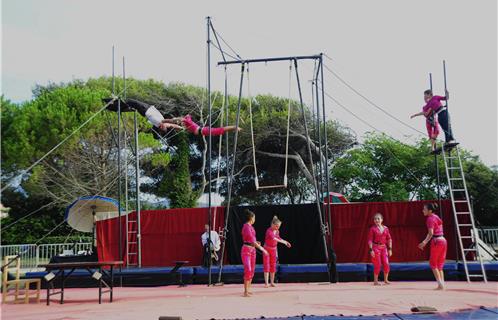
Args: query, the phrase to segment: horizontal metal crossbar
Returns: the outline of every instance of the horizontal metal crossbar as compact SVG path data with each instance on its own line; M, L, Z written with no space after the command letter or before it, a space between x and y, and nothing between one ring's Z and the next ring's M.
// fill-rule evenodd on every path
M309 56L296 56L280 57L268 58L250 59L236 60L226 61L222 61L218 62L218 65L239 64L246 63L253 63L266 62L279 61L300 60L312 59L314 60L318 59L318 60L322 58L322 56L320 55L311 55Z

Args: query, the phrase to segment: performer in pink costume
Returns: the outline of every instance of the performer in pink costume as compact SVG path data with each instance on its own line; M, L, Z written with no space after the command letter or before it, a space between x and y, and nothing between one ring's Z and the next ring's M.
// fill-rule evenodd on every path
M241 255L242 261L244 268L244 297L248 297L252 294L250 291L251 285L255 270L256 254L256 248L262 251L264 255L268 255L268 253L261 245L256 239L256 233L254 229L253 225L255 221L255 214L251 211L246 209L246 222L242 229L242 235L243 245L241 251Z
M222 135L226 132L229 132L237 130L237 126L229 126L213 128L207 127L202 127L193 121L190 115L185 115L187 116L177 118L167 119L162 120L163 123L174 123L183 125L184 128L195 135L199 135L207 136L211 134L211 136L218 136ZM238 128L239 132L242 129Z
M285 245L290 249L291 245L288 241L282 239L279 234L279 229L282 222L275 215L272 220L271 225L267 230L265 236L265 240L264 247L269 254L263 256L264 275L265 283L265 287L269 287L269 277L270 279L270 284L273 288L276 286L274 282L276 270L277 258L277 246L279 242Z
M447 249L447 242L443 234L443 221L433 212L437 210L437 204L433 203L424 204L423 213L427 218L426 221L426 225L428 229L428 233L426 237L418 246L422 251L429 241L431 242L430 253L430 259L429 263L438 284L436 290L443 290L445 285L444 280L444 274L443 269L445 261Z
M451 144L455 143L452 133L451 128L448 117L446 107L443 107L441 101L448 100L449 94L446 90L446 96L441 96L433 95L432 90L425 90L424 93L424 101L427 103L423 107L421 112L412 115L411 118L423 115L426 117L426 126L428 135L432 145L432 149L435 149L436 140L439 134L439 121L444 131L445 135L445 139L447 144Z
M385 284L390 284L388 279L390 267L389 266L389 258L392 254L392 239L388 228L383 225L383 218L382 214L378 213L374 215L374 221L375 225L370 228L368 238L368 242L369 250L374 268L374 285L379 285L378 278L381 268L381 264L383 267Z

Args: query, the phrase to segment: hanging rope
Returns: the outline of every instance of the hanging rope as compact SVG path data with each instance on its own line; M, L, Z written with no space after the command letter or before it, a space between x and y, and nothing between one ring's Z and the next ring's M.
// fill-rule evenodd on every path
M291 104L291 89L292 67L292 60L289 66L289 82L288 89L287 121L286 144L285 160L285 164L283 180L283 184L275 185L260 186L259 181L259 176L257 168L256 157L256 145L255 145L252 107L252 98L250 88L250 76L249 69L248 67L246 73L247 75L247 86L249 101L249 106L250 126L252 149L252 153L254 172L254 178L256 190L264 189L279 188L286 188L288 183L288 179L287 175L288 171L288 163L290 126Z

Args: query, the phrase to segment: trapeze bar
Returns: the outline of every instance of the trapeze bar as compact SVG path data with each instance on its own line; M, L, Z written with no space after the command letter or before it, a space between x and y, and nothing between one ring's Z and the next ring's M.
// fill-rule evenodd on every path
M323 57L320 55L312 55L310 56L294 56L282 57L268 58L252 59L236 60L226 61L222 61L218 62L218 65L236 64L247 63L270 62L273 61L299 60L312 59L320 59Z

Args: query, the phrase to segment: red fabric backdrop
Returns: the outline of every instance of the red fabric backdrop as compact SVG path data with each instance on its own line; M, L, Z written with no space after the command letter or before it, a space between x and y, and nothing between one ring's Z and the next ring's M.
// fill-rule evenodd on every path
M141 211L142 256L142 266L174 266L174 261L181 260L190 261L189 265L200 265L202 261L202 253L201 236L204 231L204 226L207 222L208 218L207 208L187 208L183 209L155 210L147 210ZM118 240L119 224L119 218L111 219L97 222L98 254L100 260L119 260L119 244ZM224 208L219 206L216 210L216 222L215 231L224 224ZM125 245L125 218L122 217L123 258L126 262ZM129 214L129 220L136 220L136 211ZM136 230L136 223L129 223L130 227ZM129 241L135 241L136 237L132 236ZM129 262L137 262L133 258Z
M389 261L396 262L426 261L429 257L429 250L428 245L423 252L416 247L425 237L427 233L425 218L422 213L423 205L430 201L413 201L411 202L379 202L340 204L331 205L334 247L338 262L370 262L368 251L367 240L369 227L373 224L373 215L378 212L384 216L384 224L389 227L393 242L393 255ZM447 259L456 259L454 221L450 201L442 201L442 208L445 237L448 241Z
M331 205L332 211L333 240L338 262L369 262L367 238L369 228L373 223L373 215L378 212L383 213L385 225L389 227L393 240L393 255L390 261L398 262L427 261L429 256L428 246L423 252L417 248L418 243L423 240L426 234L425 218L422 213L423 204L429 201L414 201L412 202L387 202L336 204ZM155 210L141 211L142 237L142 266L172 266L176 260L189 260L191 265L200 265L202 258L202 247L200 239L201 235L204 231L204 224L208 222L207 208ZM97 222L97 231L99 260L119 260L118 223L118 218ZM444 201L442 206L445 236L448 241L448 248L447 259L456 259L454 222L450 201ZM224 208L218 207L216 211L216 231L224 223ZM125 218L122 217L123 257L126 261L125 248ZM135 220L137 214L134 212L129 215L130 220ZM130 227L136 228L136 223L130 223ZM307 212L302 212L304 220ZM320 231L318 225L316 233Z

